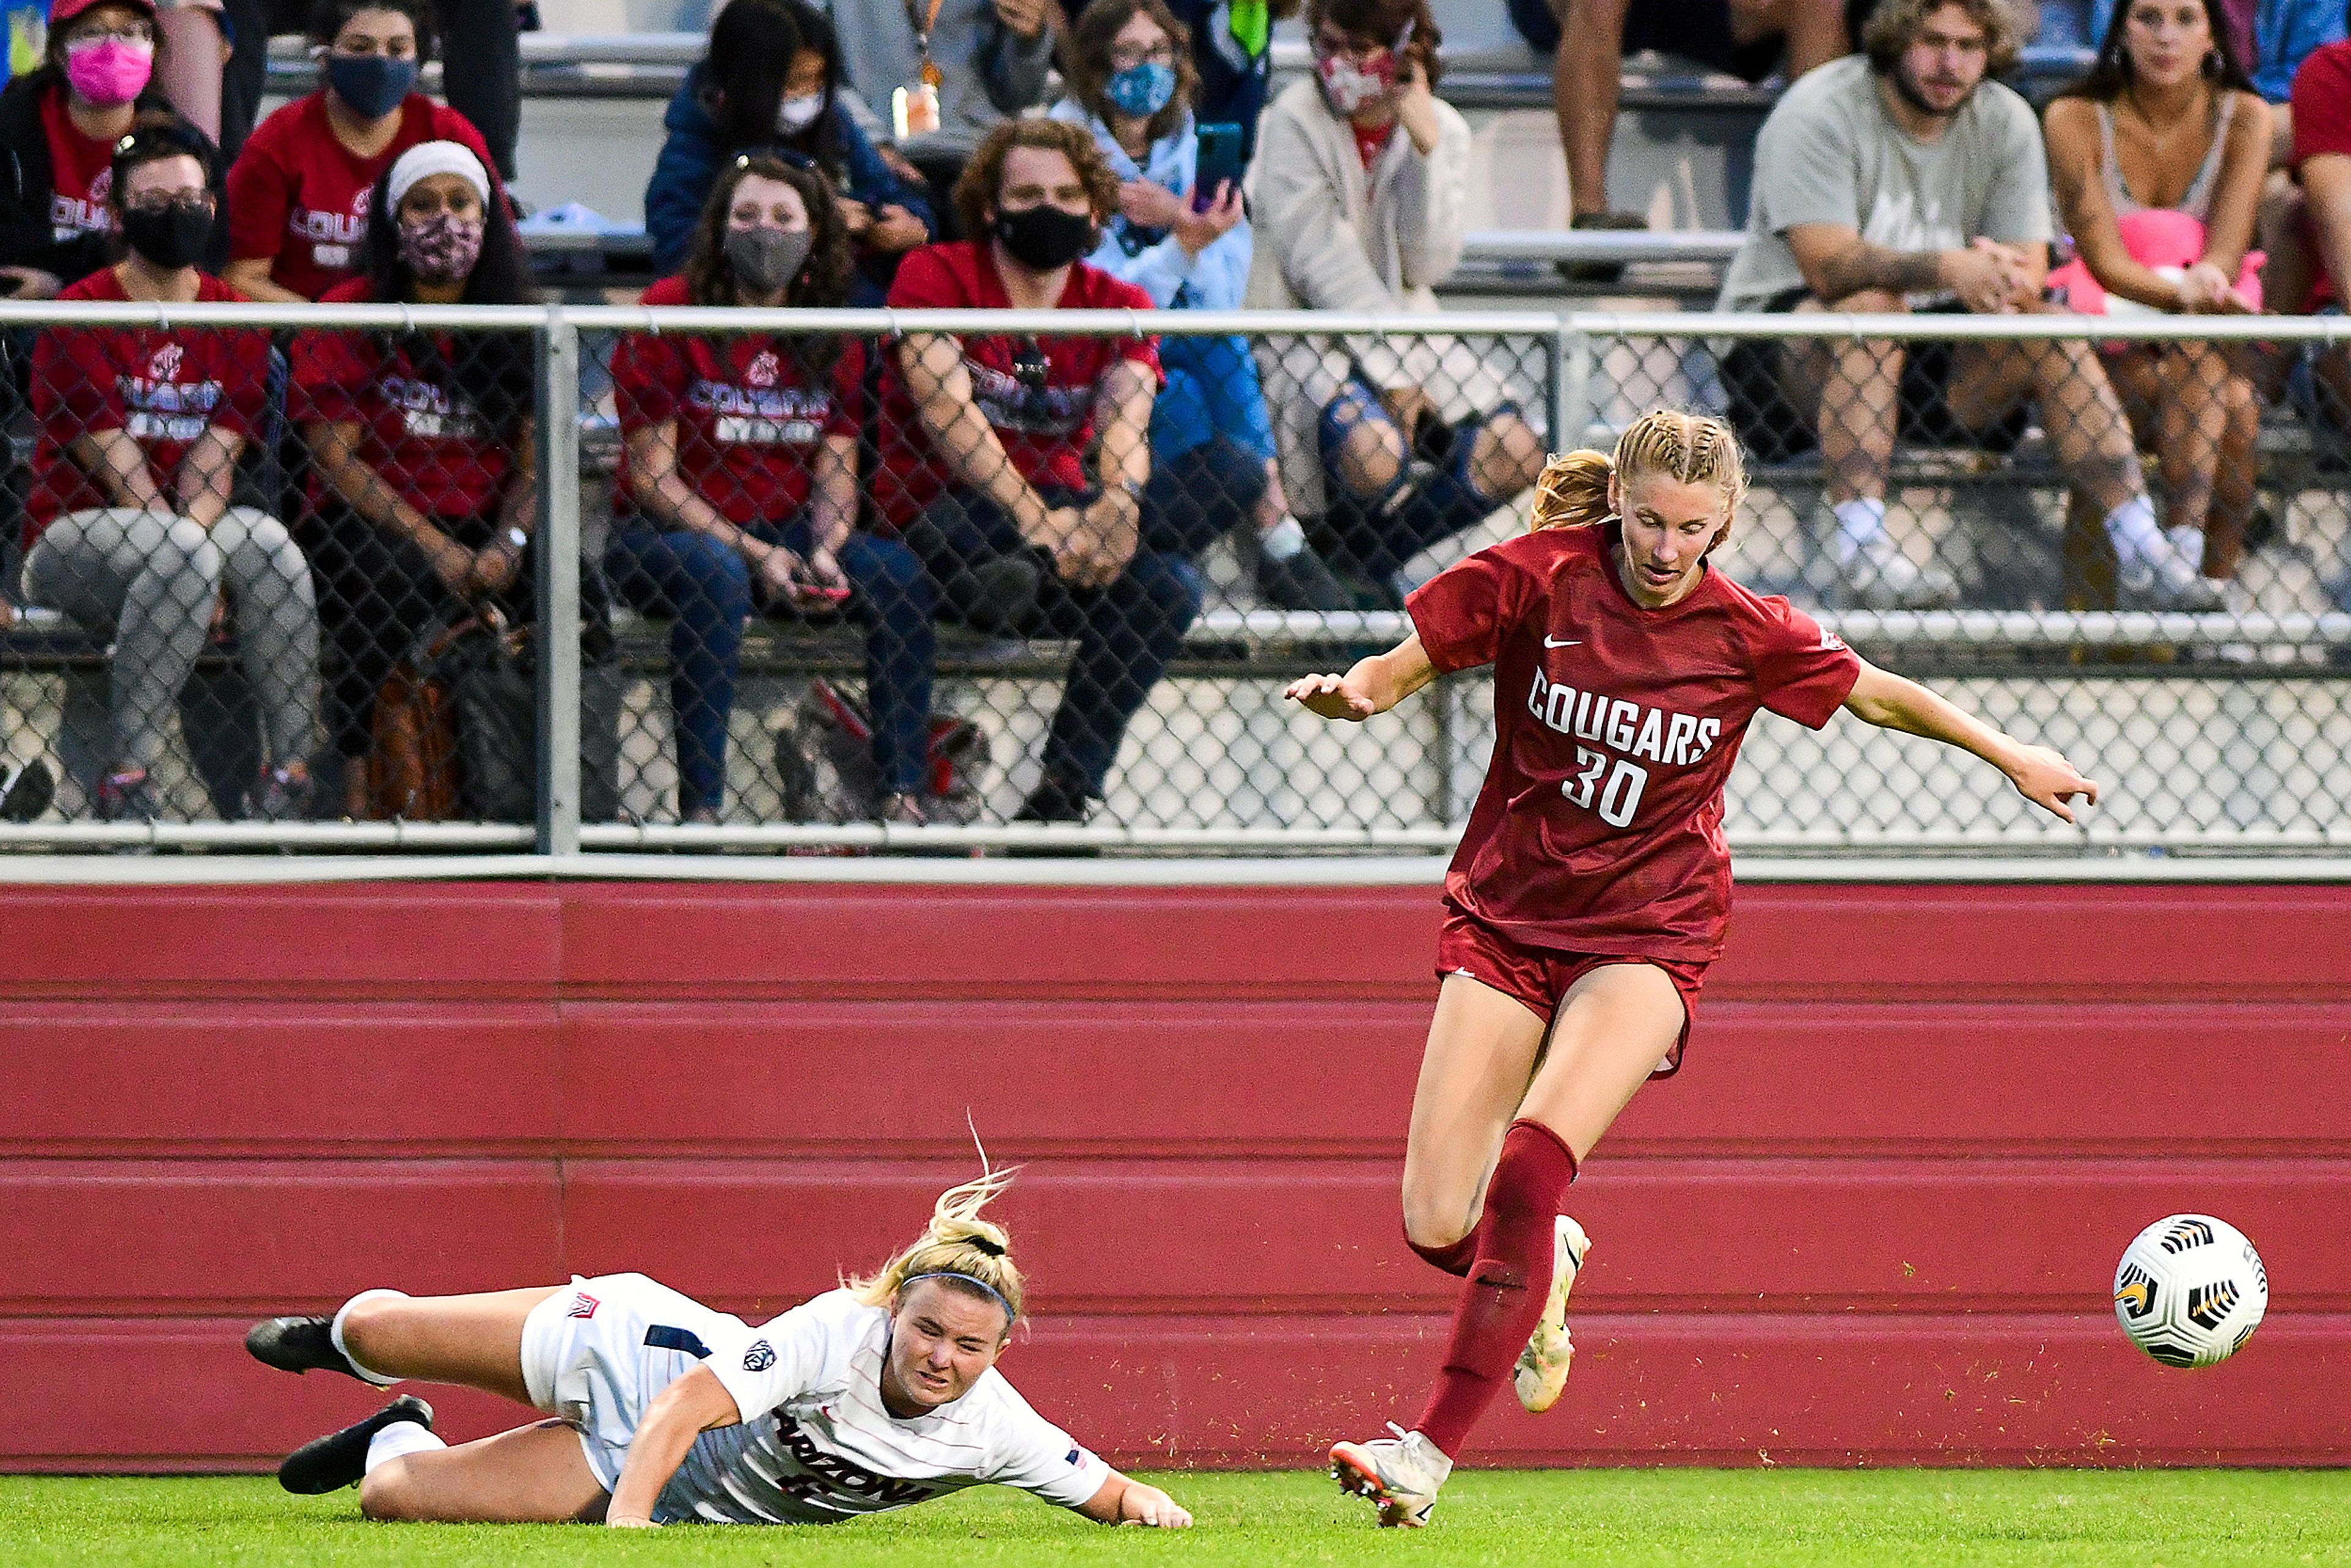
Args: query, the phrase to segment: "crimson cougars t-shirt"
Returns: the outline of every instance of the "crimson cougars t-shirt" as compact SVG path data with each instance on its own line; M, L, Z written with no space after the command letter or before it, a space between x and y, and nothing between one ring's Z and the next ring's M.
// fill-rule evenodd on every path
M273 257L271 281L312 300L359 274L371 190L378 178L404 151L422 142L439 140L457 141L477 155L496 188L495 167L482 137L463 115L414 92L402 100L399 131L382 152L369 159L357 158L333 136L322 92L314 92L275 111L252 132L227 176L231 258Z
M861 342L847 339L829 375L811 375L798 352L815 344L810 338L634 334L622 341L612 360L617 412L623 436L674 419L680 477L698 495L738 528L758 521L784 525L808 504L817 449L827 436L856 437L865 359ZM689 305L689 290L683 277L657 281L641 298L649 307ZM637 507L624 464L615 486L615 511L622 516Z
M2294 163L2297 167L2309 159L2324 155L2351 155L2351 40L2321 46L2306 57L2294 78L2291 98ZM2336 291L2325 267L2317 269L2304 310L2315 311L2336 298Z
M289 415L295 420L360 424L366 431L357 454L407 503L427 517L446 519L478 517L494 511L501 497L512 461L503 433L492 429L451 371L482 343L443 333L434 338L439 363L419 363L394 340L377 332L317 330L298 334L290 350ZM330 289L322 303L367 303L374 297L363 277ZM314 496L322 482L312 475Z
M1082 490L1091 487L1084 459L1093 436L1093 406L1100 376L1119 361L1134 361L1161 381L1155 339L1148 337L966 336L960 346L976 400L1019 471L1032 486ZM883 516L894 525L909 520L946 487L968 487L946 459L929 450L910 392L893 356L883 402L884 456L873 492ZM958 242L933 245L910 253L902 263L886 303L899 308L1010 308L988 245ZM1146 292L1081 262L1072 265L1057 308L1151 310Z
M171 497L186 450L214 425L252 440L264 417L268 339L263 331L193 327L56 328L43 332L36 350L32 382L33 407L43 430L33 459L33 483L27 501L26 549L58 514L114 504L94 486L68 453L69 444L89 431L125 429L144 447L156 488ZM63 289L59 300L127 300L114 268L107 267ZM205 274L200 277L198 300L204 303L241 301L245 295Z
M39 110L51 160L53 188L50 214L54 239L62 245L89 233L106 233L111 225L107 203L110 190L112 141L84 136L72 123L66 106L66 88L60 83L44 92Z
M1446 898L1520 944L1584 954L1708 962L1719 952L1729 905L1729 860L1721 828L1723 790L1750 719L1763 707L1817 729L1844 704L1861 665L1841 640L1781 598L1761 598L1709 568L1688 596L1662 611L1642 608L1625 590L1614 563L1620 529L1608 526L1538 531L1481 550L1423 585L1406 605L1429 659L1440 673L1493 664L1498 732L1489 773L1446 879Z

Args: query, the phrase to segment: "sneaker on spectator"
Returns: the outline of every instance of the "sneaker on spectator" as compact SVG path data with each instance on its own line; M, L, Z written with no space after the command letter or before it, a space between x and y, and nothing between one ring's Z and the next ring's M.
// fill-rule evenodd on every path
M0 821L19 823L31 822L48 808L54 796L55 779L44 762L37 759L18 764L0 761Z
M1931 563L1923 568L1910 559L1890 536L1882 533L1855 549L1837 567L1840 582L1848 606L1870 611L1944 609L1957 602L1959 590L1949 571Z
M2118 607L2127 609L2209 613L2222 609L2222 593L2218 583L2203 575L2197 566L2165 540L2158 548L2133 559L2117 561Z
M138 768L109 775L99 782L97 814L104 821L152 821L161 818L160 801L145 769Z
M265 821L282 822L310 820L314 782L306 767L297 772L298 764L268 770L264 776L259 797L258 814Z
M1572 231L1642 232L1651 227L1645 214L1620 211L1578 214L1572 219ZM1560 274L1570 282L1607 284L1619 280L1624 273L1623 264L1583 260L1562 260L1557 264Z
M1036 612L1046 568L1037 552L1023 551L992 558L969 569L967 600L956 607L967 628L987 634L1008 634L1016 632Z
M1260 556L1255 574L1259 593L1270 604L1283 611L1325 612L1355 609L1355 600L1322 559L1310 547L1282 559Z

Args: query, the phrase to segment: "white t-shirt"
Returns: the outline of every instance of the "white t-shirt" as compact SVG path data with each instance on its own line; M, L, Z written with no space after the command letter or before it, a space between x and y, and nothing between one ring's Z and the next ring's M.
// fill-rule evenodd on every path
M972 1485L1001 1482L1069 1508L1090 1501L1111 1472L1102 1460L1037 1414L993 1367L956 1401L913 1420L893 1417L881 1403L880 1384L891 1325L886 1309L860 1303L845 1290L815 1298L764 1324L728 1331L715 1340L704 1363L735 1399L742 1424L703 1433L661 1495L656 1518L724 1522L828 1523L914 1504Z

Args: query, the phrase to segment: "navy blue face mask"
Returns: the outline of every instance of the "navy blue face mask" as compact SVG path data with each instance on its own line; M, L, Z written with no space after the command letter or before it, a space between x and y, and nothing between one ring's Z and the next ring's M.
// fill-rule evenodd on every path
M326 58L326 74L329 88L360 119L379 120L393 111L415 86L420 68L416 59L399 59L380 56L345 56L329 53Z

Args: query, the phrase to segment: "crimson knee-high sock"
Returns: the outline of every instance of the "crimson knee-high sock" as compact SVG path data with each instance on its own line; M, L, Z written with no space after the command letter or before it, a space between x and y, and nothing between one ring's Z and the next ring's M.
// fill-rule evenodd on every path
M1467 1277L1476 1259L1477 1233L1473 1228L1471 1233L1444 1246L1425 1245L1412 1239L1408 1232L1405 1238L1409 1248L1424 1260L1447 1273L1458 1278Z
M1489 1191L1472 1263L1455 1314L1447 1352L1436 1388L1416 1427L1448 1457L1457 1457L1474 1423L1494 1399L1539 1321L1548 1294L1554 1258L1554 1221L1577 1166L1573 1153L1554 1133L1534 1122L1518 1121L1510 1126Z

